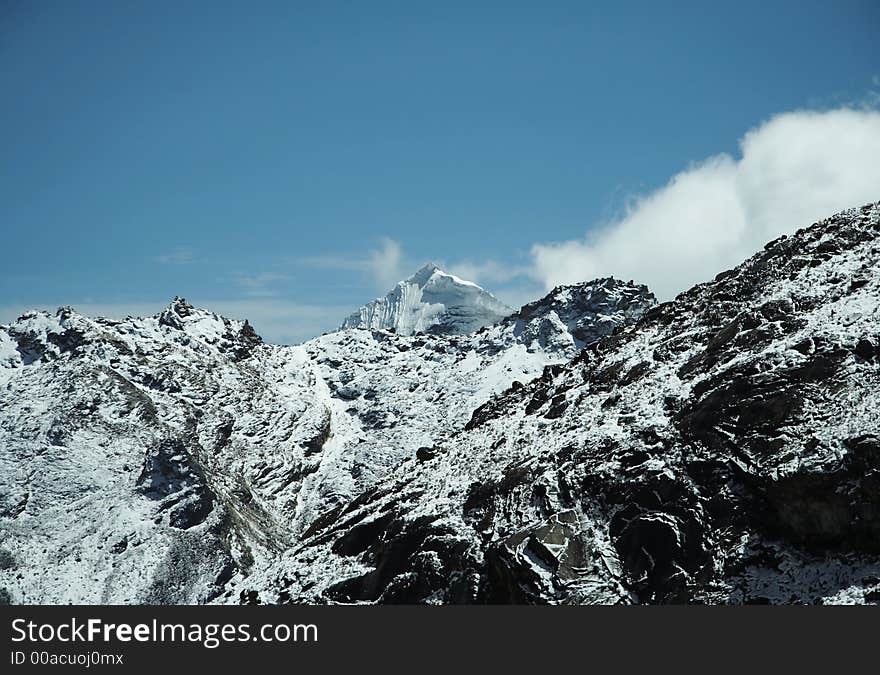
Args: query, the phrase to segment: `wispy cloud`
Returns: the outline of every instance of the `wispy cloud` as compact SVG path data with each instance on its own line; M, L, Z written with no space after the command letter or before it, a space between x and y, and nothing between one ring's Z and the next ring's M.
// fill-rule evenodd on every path
M481 262L466 260L440 264L444 269L462 278L475 282L494 295L514 310L542 296L545 291L542 285L536 282L532 273L532 265L488 259Z
M848 207L880 199L880 113L874 108L855 105L823 112L794 112L778 115L746 133L740 143L740 155L719 154L688 167L656 191L633 198L622 213L591 229L583 239L535 243L528 264L467 258L444 263L446 270L482 285L515 308L560 283L574 283L608 275L646 283L664 300L740 262L773 238ZM349 304L298 303L278 297L278 287L290 278L285 273L234 274L237 291L217 298L189 298L193 303L231 317L248 318L262 336L270 342L298 342L336 328L360 301ZM300 258L288 262L323 270L343 270L363 274L383 293L426 261L412 261L399 241L382 237L372 249L360 255L335 255ZM167 305L167 301L106 304L87 302L75 306L82 314L116 317L153 315ZM58 304L0 305L0 322L10 322L29 308L54 310ZM196 261L192 250L180 248L154 258L157 263L180 266Z
M407 274L403 267L403 259L401 243L389 238L382 238L380 248L371 251L367 260L367 267L378 285L384 288L393 285Z
M533 280L519 280L513 283L496 287L485 288L490 292L507 305L515 310L517 310L526 304L534 301L544 296L547 293L543 286Z
M558 284L573 283L607 275L646 283L664 300L739 263L770 240L843 209L880 199L880 111L845 108L824 112L793 112L778 115L747 133L740 142L741 158L723 154L708 158L673 177L667 185L636 200L623 217L597 228L581 240L538 243L532 248L533 275L549 289Z
M870 87L865 101L862 106L864 108L875 109L880 107L880 75L875 74L872 78L872 83Z
M278 295L277 289L271 287L273 283L289 279L288 275L276 273L262 273L257 275L236 274L233 278L237 286L241 288L246 295L264 297Z
M383 237L379 241L379 246L371 250L364 256L334 255L311 256L298 258L295 262L302 265L318 269L357 272L368 274L378 290L386 289L392 286L410 273L406 266L402 245L394 239Z
M166 265L183 265L191 263L195 261L195 257L192 250L184 248L178 248L164 254L156 256L152 259L156 262Z

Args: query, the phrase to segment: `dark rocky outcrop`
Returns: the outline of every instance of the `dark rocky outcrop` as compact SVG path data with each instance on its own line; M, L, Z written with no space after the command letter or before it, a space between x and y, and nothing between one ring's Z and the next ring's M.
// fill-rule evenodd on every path
M880 297L880 204L845 212L773 242L738 267L647 311L640 320L590 341L570 364L546 368L543 376L525 385L516 384L476 409L465 429L443 444L400 466L397 474L422 495L416 503L403 503L392 492L359 505L360 523L326 531L330 555L355 555L372 570L347 578L332 558L312 569L313 579L336 578L331 585L298 594L312 601L542 603L782 603L877 602L880 582L880 366L877 315ZM540 308L535 302L520 312L520 320Z
M158 502L159 517L166 513L171 526L181 529L187 529L204 522L213 507L214 497L207 486L201 469L195 462L185 444L178 439L164 439L147 451L142 471L137 481L138 488L147 498Z

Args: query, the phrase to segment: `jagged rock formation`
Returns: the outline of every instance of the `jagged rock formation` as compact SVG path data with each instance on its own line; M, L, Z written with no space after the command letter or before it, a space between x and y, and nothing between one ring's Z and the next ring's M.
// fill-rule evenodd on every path
M619 326L631 323L639 318L656 300L646 286L622 282L613 278L605 278L586 283L556 287L545 297L524 306L513 316L522 332L545 344L569 340L577 350L607 335Z
M433 264L427 264L411 277L398 283L386 296L372 301L347 318L341 328L386 329L405 335L420 333L449 334L465 334L493 324L514 311L478 285L445 272Z

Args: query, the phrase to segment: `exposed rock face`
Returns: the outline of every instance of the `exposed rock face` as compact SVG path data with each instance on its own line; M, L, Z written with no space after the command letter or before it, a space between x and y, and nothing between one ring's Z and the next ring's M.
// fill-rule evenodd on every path
M411 277L398 283L386 296L370 302L345 320L340 328L385 329L404 335L419 333L446 334L466 334L491 325L511 314L513 310L476 284L446 273L434 264L427 264Z
M640 318L646 309L656 304L656 299L646 286L623 282L612 278L605 278L586 283L557 287L543 298L523 306L515 316L524 325L524 329L533 331L539 339L548 340L546 333L554 331L548 327L561 324L572 337L576 347L580 348L609 334L617 327Z
M385 487L367 493L319 525L270 569L246 582L267 601L348 602L707 603L875 603L880 594L880 357L880 204L844 212L772 243L739 267L648 311L640 321L589 345L570 363L548 366L541 378L509 389L476 410L467 426L424 456L401 464Z

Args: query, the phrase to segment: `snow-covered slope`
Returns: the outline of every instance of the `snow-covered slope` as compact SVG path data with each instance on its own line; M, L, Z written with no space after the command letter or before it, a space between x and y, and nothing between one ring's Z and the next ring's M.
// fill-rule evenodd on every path
M434 446L465 425L474 410L495 394L517 383L524 384L541 375L547 366L564 363L576 355L584 339L593 341L619 327L634 322L657 301L645 287L608 278L580 285L557 288L542 301L494 325L466 335L400 335L390 331L344 330L321 336L303 345L331 395L335 418L344 421L349 439L332 458L327 454L319 470L309 478L310 506L324 509L351 498L380 481L402 460L413 456L419 448ZM569 317L577 315L581 331L576 339L558 314ZM317 513L301 514L303 526ZM340 476L347 476L342 490Z
M738 267L659 306L645 288L608 279L562 288L488 327L471 333L403 335L386 330L345 329L297 346L264 345L246 322L228 320L177 299L159 316L118 321L85 318L64 307L57 314L31 313L0 329L0 597L15 602L192 602L869 603L880 599L880 203L842 213L772 243Z
M880 203L838 215L771 243L743 264L647 312L639 322L607 336L525 386L514 386L477 409L468 424L426 455L401 463L388 481L323 519L274 565L244 581L243 597L279 602L784 603L880 603L880 215Z
M398 283L386 296L372 301L348 317L340 328L389 329L403 335L410 335L415 333L460 334L471 333L485 326L491 325L514 311L478 285L445 272L433 264L427 264L411 277Z
M206 602L214 598L233 573L270 552L290 546L286 522L296 512L298 478L318 461L309 452L322 444L329 412L304 349L263 346L248 324L228 320L176 300L157 317L119 321L89 319L63 307L56 315L30 313L0 331L0 514L1 584L14 601L58 603Z
M226 319L176 299L159 316L118 321L86 318L65 307L53 315L34 311L0 330L0 590L17 602L206 602L223 598L252 571L266 569L320 520L381 483L402 460L422 455L465 425L475 408L516 381L525 383L576 354L575 341L552 308L461 336L435 335L404 336L387 331L343 330L297 346L264 345L247 323ZM619 284L620 307L581 306L585 323L595 322L597 334L610 330L614 321L634 321L632 298L645 310L655 302L646 289Z

